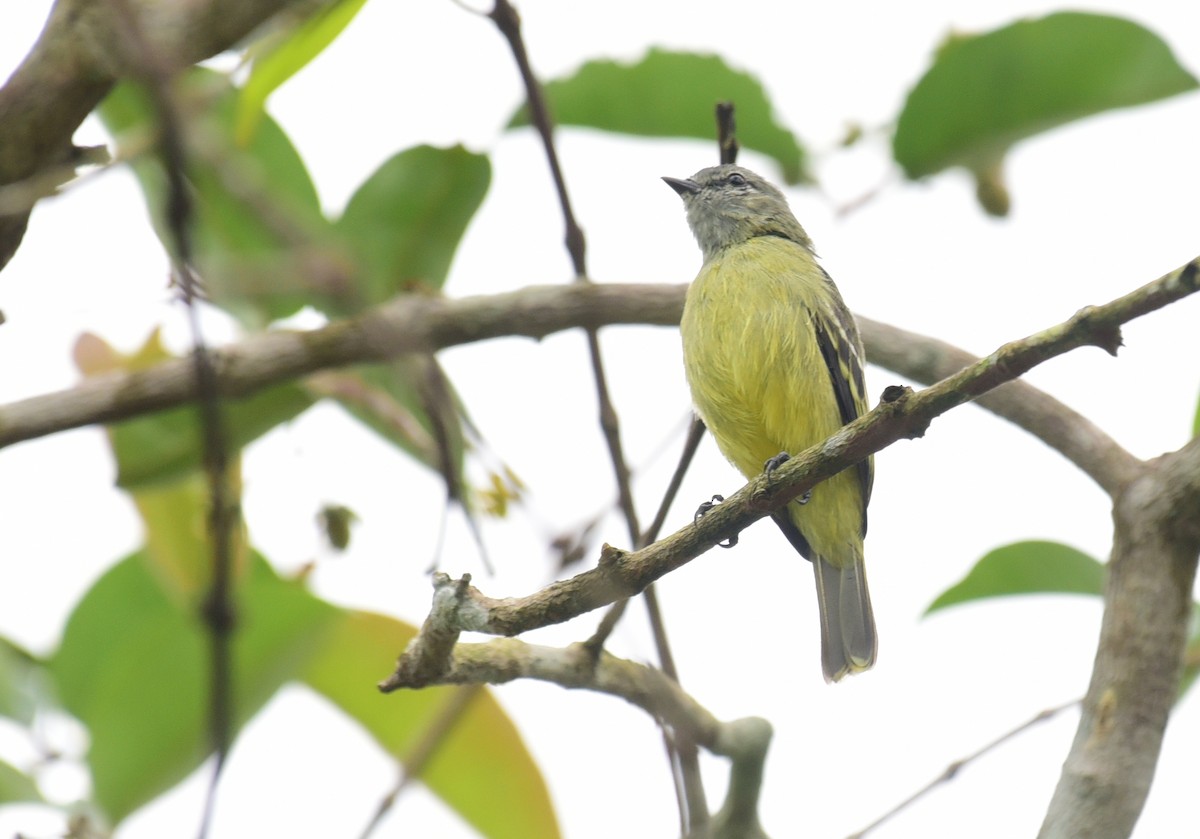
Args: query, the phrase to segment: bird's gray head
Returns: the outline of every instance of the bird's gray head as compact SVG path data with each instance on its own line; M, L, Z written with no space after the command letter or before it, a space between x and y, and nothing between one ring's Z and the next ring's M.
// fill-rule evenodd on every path
M812 251L812 242L792 213L782 192L757 174L739 166L727 164L700 170L689 179L663 178L683 199L689 224L707 260L725 248L759 236L777 236L794 241Z

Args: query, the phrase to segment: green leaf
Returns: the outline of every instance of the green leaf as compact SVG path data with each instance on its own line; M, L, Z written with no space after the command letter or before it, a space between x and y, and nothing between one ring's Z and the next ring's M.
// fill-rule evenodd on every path
M110 441L117 464L117 485L130 489L176 480L201 468L203 453L203 423L197 406L188 405L109 425ZM283 383L241 398L221 400L223 429L228 450L235 452L280 424L294 418L313 404L317 399L299 383ZM143 369L173 357L162 346L160 333L156 330L138 350L129 355L121 355L96 336L85 335L76 343L76 365L87 375L120 370L133 371Z
M917 179L954 166L964 166L980 177L996 176L1009 149L1019 141L1080 118L1118 108L1147 103L1197 88L1197 80L1178 63L1162 39L1134 22L1114 17L1073 12L1053 14L1040 19L1019 21L986 34L971 36L954 35L940 48L933 65L912 90L899 117L893 144L894 156L909 178Z
M452 465L458 486L462 487L462 472L465 448L462 424L462 405L453 387L439 365L431 372L429 357L405 357L385 365L362 366L310 378L308 386L314 395L333 398L358 420L384 438L396 444L420 463L439 473L447 463ZM442 385L432 392L426 385L430 375L441 377ZM436 413L436 424L442 435L440 444L432 413Z
M6 804L22 802L41 802L43 799L35 781L29 776L4 761L0 761L0 804Z
M276 123L266 116L248 144L240 148L233 139L237 93L224 76L197 67L180 82L180 97L193 117L186 130L204 139L205 158L194 155L188 162L187 176L194 210L192 232L194 259L208 297L253 328L295 313L315 295L326 293L348 266L332 244L328 223L322 214L316 190L304 164L288 137ZM174 253L173 241L165 221L166 177L160 158L151 153L158 115L145 90L128 82L117 85L97 110L124 157L129 157L146 199L154 228L167 250Z
M175 480L202 467L202 423L199 410L194 407L182 407L111 425L112 443L118 465L117 485L129 489ZM294 418L313 404L314 398L299 384L290 383L271 387L238 400L222 400L222 416L229 451L236 451L280 424Z
M717 102L734 102L738 139L742 147L761 152L777 161L787 183L811 182L805 153L794 133L776 123L771 103L761 83L753 75L732 69L718 56L652 49L634 65L605 60L588 61L570 77L549 82L544 88L553 118L558 124L583 126L639 136L696 138L713 143L713 162L717 162L715 108ZM508 127L529 125L528 108L521 108L512 118Z
M0 638L0 716L29 727L32 723L35 711L49 702L49 692L42 663L29 652L5 638Z
M359 287L340 299L331 314L349 314L413 288L441 289L466 227L479 208L490 182L491 171L489 159L459 146L444 149L420 145L397 154L380 166L355 192L335 226L359 265Z
M325 645L315 651L304 680L366 728L381 746L400 761L409 760L435 725L445 725L445 716L459 708L420 776L422 782L476 829L489 839L523 839L527 837L556 838L561 835L544 780L511 720L487 689L438 687L383 694L363 686L377 683L392 670L397 655L415 635L416 628L377 614L346 611L336 629L325 638Z
M1196 412L1193 420L1192 437L1200 437L1200 402L1198 402Z
M1001 596L1040 593L1070 593L1102 595L1105 569L1099 561L1069 546L1047 541L1027 541L1013 544L993 550L978 561L965 578L942 593L926 610L926 615L949 606Z
M338 0L332 4L321 7L279 40L272 43L254 58L251 72L238 98L235 133L239 147L249 143L265 114L264 107L268 96L329 46L365 5L366 0Z
M65 707L88 727L91 743L88 756L96 802L114 823L184 778L211 752L207 727L208 663L207 637L198 619L198 608L183 608L167 595L151 571L145 554L137 553L122 560L97 581L72 612L51 665ZM260 557L256 557L237 595L239 623L234 639L234 682L237 725L246 722L286 680L293 678L336 615L334 608L313 597L298 584L281 581Z
M132 494L146 534L143 554L151 571L167 596L173 599L178 607L187 608L200 600L211 584L213 555L209 534L209 507L211 492L206 475L196 473L185 479L151 487L141 486ZM232 578L239 582L244 575L250 559L244 528L234 527L231 533L230 546ZM240 474L235 467L230 470L230 493L240 495Z

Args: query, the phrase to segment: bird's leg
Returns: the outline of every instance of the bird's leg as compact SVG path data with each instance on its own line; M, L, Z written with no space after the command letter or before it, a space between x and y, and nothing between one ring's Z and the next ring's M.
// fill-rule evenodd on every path
M768 459L764 464L764 472L768 477L778 468L791 459L790 455L785 450ZM808 503L811 498L811 489L795 499L795 503L802 505Z
M697 509L694 515L694 523L713 509L718 504L725 500L723 496L715 493L710 500L702 503ZM724 542L718 542L717 545L723 548L733 548L738 542L738 537L735 533Z
M781 451L776 455L768 459L764 464L764 472L769 475L792 458L786 451Z

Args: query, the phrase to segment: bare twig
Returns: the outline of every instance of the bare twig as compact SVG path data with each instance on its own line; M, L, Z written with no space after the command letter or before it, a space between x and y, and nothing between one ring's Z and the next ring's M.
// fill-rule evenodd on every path
M941 774L916 791L907 798L860 830L846 838L848 839L860 839L941 785L953 780L961 770L1025 731L1041 723L1049 720L1066 710L1080 705L1080 699L1075 699L1057 706L1044 709L1025 722L999 736L976 751L953 762L946 767Z
M233 561L233 534L238 514L229 477L229 453L220 404L217 372L203 335L197 304L197 282L192 269L191 229L193 210L185 171L187 154L182 119L170 91L176 71L146 38L138 15L126 0L108 0L114 21L130 48L129 53L142 65L138 74L149 90L159 117L159 147L167 182L166 221L174 251L173 264L187 311L193 346L191 359L202 432L203 459L208 482L210 508L208 530L211 545L212 577L202 610L210 641L209 731L215 757L214 766L199 833L201 839L207 835L219 781L232 740L235 719L232 650L232 638L237 620L232 585Z
M735 164L740 147L736 136L735 103L731 102L721 102L716 105L717 134L718 140L719 160L720 164Z
M655 517L644 534L640 547L644 547L657 539L665 522L666 517L703 436L705 429L703 422L697 417L693 416L683 450L678 463L666 490ZM597 651L603 647L627 605L628 600L620 600L611 607L585 645Z
M586 238L575 216L553 136L553 124L542 86L533 71L521 31L519 14L507 0L497 0L489 16L509 44L524 84L531 120L541 140L558 197L565 226L565 242L577 282L589 282L586 264ZM617 483L620 506L634 541L640 533L630 485L630 471L624 455L619 429L619 421L611 398L595 328L586 328L588 346L600 411L600 422L610 454Z
M521 32L519 14L507 0L496 0L490 17L508 42L525 86L531 121L540 136L558 196L566 230L565 241L577 282L587 282L586 239L574 213L553 136L553 124L542 86L533 71ZM590 362L598 400L600 425L607 445L617 485L619 502L633 544L643 544L643 538L633 497L630 470L624 453L617 412L611 396L596 328L586 330ZM688 812L681 812L681 828L686 832L699 820L708 819L698 764L691 752L676 755L669 742L668 752L677 763L689 806ZM660 608L652 591L647 591L646 604L661 665L668 676L678 681ZM614 623L622 615L619 611L611 614Z
M375 812L360 835L360 839L369 839L395 805L401 795L414 781L418 780L438 748L453 729L482 688L478 685L465 685L455 690L423 733L421 737L401 763L401 773L395 784L380 801Z

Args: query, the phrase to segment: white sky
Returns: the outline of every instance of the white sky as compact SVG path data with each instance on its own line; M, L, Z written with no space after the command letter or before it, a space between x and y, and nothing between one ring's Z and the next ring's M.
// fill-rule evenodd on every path
M1197 255L1198 96L1089 120L1018 147L1007 166L1015 210L1005 222L983 217L964 177L952 173L915 186L899 183L886 162L886 127L947 29L978 30L1058 7L1036 2L793 4L684 2L577 4L530 0L519 5L535 69L549 79L594 56L637 57L649 44L717 52L765 81L782 118L813 149L828 196L794 191L792 203L853 310L983 353L1131 290ZM1107 498L1052 451L970 406L935 422L924 440L898 444L878 456L867 558L882 646L874 671L831 688L821 680L811 573L769 524L750 529L736 551L712 551L665 581L660 590L684 685L720 718L763 715L777 728L761 807L770 834L841 837L865 825L960 757L1043 709L1084 693L1101 610L1088 598L1033 597L919 617L926 605L992 547L1032 537L1060 540L1103 558L1111 535ZM326 206L334 210L387 155L418 142L463 143L492 155L494 185L456 260L447 291L460 296L570 280L559 215L539 148L530 132L499 132L522 92L503 41L488 22L446 2L371 3L331 50L273 98L270 107L307 160ZM442 493L436 482L329 407L319 407L247 452L245 509L256 543L286 572L322 553L312 515L324 500L348 504L362 516L351 553L317 568L315 589L335 601L420 621L428 605L427 567ZM84 328L130 349L161 321L180 339L182 316L165 293L166 268L131 178L115 172L38 207L21 251L0 279L0 402L69 386L76 379L68 353ZM456 348L442 358L492 447L531 487L530 513L484 526L500 575L488 580L462 527L452 527L443 569L471 573L492 596L525 594L548 580L547 537L591 517L614 493L580 335ZM139 545L139 526L130 503L112 488L112 465L98 430L83 430L0 450L5 561L0 567L0 634L49 652L73 603L111 562ZM389 763L354 726L305 690L288 689L246 731L228 767L214 836L355 835L393 778ZM567 837L673 836L677 818L659 737L646 717L615 699L521 683L497 690L543 767ZM689 174L716 159L712 144L630 140L568 129L559 140L568 182L589 241L589 270L597 281L686 282L700 262L677 199L657 177ZM1145 458L1185 443L1200 390L1200 303L1193 299L1129 325L1119 359L1085 348L1028 376ZM877 832L875 836L1012 837L1036 832L1077 721L1071 712L1015 741ZM635 492L648 521L677 454L688 400L673 329L607 329L601 339L630 458L641 469ZM1200 707L1194 694L1179 706L1137 837L1175 835L1193 794ZM1199 8L1174 0L1089 5L1136 18L1167 39L1191 72L1200 72ZM137 839L193 832L207 775L193 778L127 824L120 836ZM471 836L426 792L407 795L379 835ZM698 501L742 484L707 441L668 524L678 529ZM33 41L50 3L6 3L0 35L0 75L7 75ZM639 661L655 658L639 606L618 630L612 650ZM57 823L33 807L0 811L0 834L52 835ZM854 153L831 150L850 120L885 131ZM587 637L592 617L529 636L550 644ZM891 177L878 199L844 219L833 208ZM0 726L0 757L20 765L28 745ZM723 795L725 764L706 761L713 807ZM875 396L898 377L872 367L868 387ZM625 526L610 516L601 538L625 545ZM773 166L748 153L741 162L777 178ZM88 122L77 140L102 143L100 128ZM57 777L58 790L78 789L75 777Z

